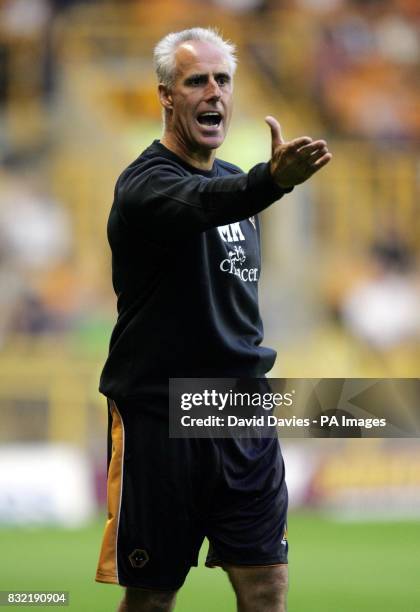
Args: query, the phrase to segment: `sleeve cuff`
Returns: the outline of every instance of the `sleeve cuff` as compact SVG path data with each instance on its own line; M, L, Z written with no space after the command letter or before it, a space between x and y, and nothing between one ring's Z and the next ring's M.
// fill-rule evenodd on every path
M273 179L271 175L269 162L258 164L251 169L249 173L250 184L257 192L260 198L271 203L279 199L284 195L292 191L294 187L286 188L279 187Z
M270 168L270 164L271 163L267 162L263 164L261 164L265 166L265 174L267 182L271 184L273 189L280 195L277 197L281 197L282 195L290 193L294 188L293 186L288 188L283 188L277 185L277 184L274 180L271 174Z

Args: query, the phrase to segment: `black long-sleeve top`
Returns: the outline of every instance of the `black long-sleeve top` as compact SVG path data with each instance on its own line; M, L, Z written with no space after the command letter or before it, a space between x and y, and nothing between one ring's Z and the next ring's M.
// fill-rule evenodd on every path
M258 164L246 174L232 164L216 159L211 171L203 171L187 164L156 140L123 171L116 184L115 195L108 222L108 237L112 252L113 286L118 299L118 319L111 336L109 355L101 375L100 392L113 399L153 395L155 381L167 381L171 377L261 377L272 368L276 355L274 350L261 346L263 328L258 306L258 282L260 275L260 243L258 218L254 216L286 193L273 182L267 163Z

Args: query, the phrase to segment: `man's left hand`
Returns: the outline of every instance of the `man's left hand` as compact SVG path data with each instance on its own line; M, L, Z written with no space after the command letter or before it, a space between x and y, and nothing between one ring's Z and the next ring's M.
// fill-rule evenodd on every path
M286 143L283 139L280 125L274 117L268 116L264 119L271 129L272 147L272 155L270 163L270 168L273 178L278 185L283 188L289 188L299 184L305 181L327 164L331 160L332 156L327 147L327 143L323 140L318 140L314 141L309 137L301 137Z

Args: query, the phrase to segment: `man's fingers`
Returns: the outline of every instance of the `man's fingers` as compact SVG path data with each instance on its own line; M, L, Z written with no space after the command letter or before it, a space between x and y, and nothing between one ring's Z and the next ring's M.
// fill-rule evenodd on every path
M326 147L321 149L317 150L311 155L307 158L305 160L307 164L308 162L310 166L313 166L315 162L316 162L328 153L328 149Z
M328 152L312 164L312 167L314 171L316 171L325 166L332 158L332 154Z
M332 155L328 150L328 146L326 140L314 140L308 136L303 136L295 139L289 142L283 142L280 125L274 117L269 116L264 119L271 129L272 141L272 157L270 165L271 172L279 186L286 187L300 184L326 165L332 159Z
M322 140L317 140L319 141L314 141L310 143L300 147L298 150L299 157L305 159L310 157L316 152L324 150L324 153L328 152L326 142Z
M275 118L271 116L265 117L265 121L269 126L271 131L272 147L272 154L279 145L284 144L284 142L281 131L281 127L279 123Z
M304 137L300 137L293 140L288 143L290 150L297 151L302 148L302 147L311 143L312 143L312 138L305 136Z

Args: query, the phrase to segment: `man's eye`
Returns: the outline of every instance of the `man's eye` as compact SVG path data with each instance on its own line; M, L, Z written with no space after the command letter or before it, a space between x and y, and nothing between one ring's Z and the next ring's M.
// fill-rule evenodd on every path
M197 86L201 85L203 81L201 77L195 77L191 79L189 79L189 84L193 86Z
M229 84L229 78L225 76L219 76L217 79L217 83L222 86L227 84L228 82Z

